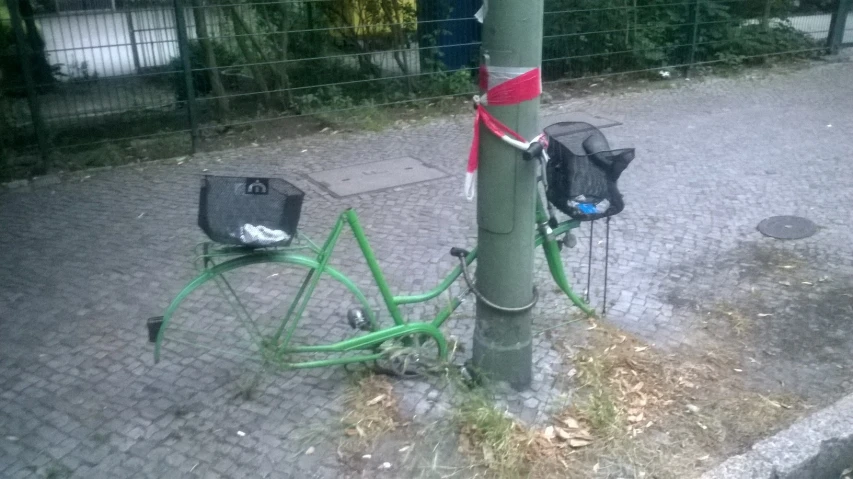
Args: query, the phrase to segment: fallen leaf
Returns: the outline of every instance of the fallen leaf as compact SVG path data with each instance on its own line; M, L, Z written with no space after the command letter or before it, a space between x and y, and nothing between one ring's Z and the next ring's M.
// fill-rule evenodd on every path
M771 313L760 313L756 315L759 317L766 317L773 316L773 314Z
M738 368L735 368L732 370L739 373L744 371L743 370Z
M569 378L571 378L577 375L577 370L576 368L572 368L567 374Z
M569 442L569 446L573 448L578 448L587 446L591 444L592 442L591 440L577 439L571 439Z
M699 412L700 410L701 409L697 406L692 404L687 404L686 407L688 411L695 414Z
M587 331L594 330L599 326L597 324L593 322L591 326L586 329Z
M402 453L407 451L412 447L408 445L399 449L399 450L397 451Z
M641 411L638 415L632 416L628 416L627 420L631 423L636 423L641 421L644 419L644 415Z
M370 454L366 454L361 457L364 459L371 459L372 457L372 455Z
M710 457L710 455L705 455L697 459L700 461L704 461L709 459Z
M791 286L791 283L787 281L779 281L779 284L786 286Z
M789 409L792 407L791 406L769 398L762 395L759 395L760 398L764 400L770 405L777 408L784 409Z
M390 469L391 467L391 463L389 462L384 462L380 467L380 469Z
M305 455L311 455L315 452L315 448L312 446L305 451Z
M484 445L482 448L483 449L483 453L484 459L487 464L492 464L494 461L494 454L490 448Z
M555 436L554 426L549 426L547 427L546 427L542 434L545 438L549 440L554 438Z
M598 472L600 468L600 464L598 462L593 466L592 470L595 474L596 473Z
M644 394L640 392L638 397L632 400L631 405L631 406L636 407L643 407L647 405L647 396Z
M795 267L792 265L784 265L782 266L781 267L781 268L786 269L791 269Z
M563 419L563 423L570 429L578 429L580 428L579 424L577 420L571 417L567 417Z
M640 391L643 387L644 385L644 381L643 383L642 381L638 383L631 388L630 391L631 392L635 393Z
M813 283L811 282L805 281L800 282L805 285L813 285Z
M636 352L640 352L644 351L648 349L648 346L643 346L639 347L634 347L634 351Z
M561 439L565 440L569 440L573 438L572 434L571 434L567 431L559 427L555 428L557 434Z
M238 429L237 434L238 436L243 437L247 434L246 433L242 431L239 431Z
M706 430L707 430L707 426L701 423L702 422L698 422L696 423L701 429Z
M372 406L376 404L377 404L384 399L385 399L386 395L384 394L380 394L380 395L372 399L366 403L366 406Z

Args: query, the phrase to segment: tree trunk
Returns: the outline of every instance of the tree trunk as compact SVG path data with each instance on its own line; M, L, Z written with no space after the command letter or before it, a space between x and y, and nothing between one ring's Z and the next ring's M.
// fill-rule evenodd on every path
M229 102L225 95L225 91L217 65L215 54L208 33L206 18L205 9L201 8L201 0L192 0L193 13L197 38L204 55L204 62L213 93L216 98L217 112L218 119L222 120L229 110Z
M769 26L769 23L771 11L771 0L765 0L765 6L761 24L766 30Z
M277 66L277 70L279 82L279 89L283 91L285 95L281 98L284 107L287 108L294 106L294 102L292 92L290 88L290 82L287 70L287 62L289 54L289 14L286 0L283 0L279 5L281 16L279 27L278 52L279 56Z
M409 91L413 90L414 86L414 80L409 74L410 72L404 49L407 45L406 38L400 21L403 19L397 17L401 10L398 0L382 0L381 5L387 24L389 24L392 35L392 42L393 56L402 73L406 78Z
M236 8L232 6L228 8L228 13L231 18L238 46L243 54L247 62L251 64L249 68L258 86L262 92L263 99L267 104L272 100L261 63L253 50L247 43L247 39L254 39L254 34L248 28Z

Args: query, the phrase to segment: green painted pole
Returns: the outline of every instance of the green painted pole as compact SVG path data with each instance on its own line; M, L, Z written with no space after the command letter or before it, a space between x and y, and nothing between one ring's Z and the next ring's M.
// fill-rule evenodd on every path
M476 273L477 288L486 299L502 307L519 308L533 301L533 277L534 227L536 188L536 163L523 161L521 152L511 147L481 127L478 176L478 240L479 254ZM506 382L516 389L526 389L530 384L532 368L531 316L529 310L519 313L502 312L478 301L473 347L473 362L478 371L492 380ZM489 0L483 24L482 60L489 68L540 68L541 62L543 23L543 0ZM508 106L487 106L489 112L503 123L529 140L539 133L538 116L539 98L516 105Z

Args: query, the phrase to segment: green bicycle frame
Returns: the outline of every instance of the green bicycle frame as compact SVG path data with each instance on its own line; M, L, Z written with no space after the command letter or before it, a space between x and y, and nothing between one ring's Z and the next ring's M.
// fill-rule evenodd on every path
M159 361L162 342L172 316L183 301L197 288L211 280L215 281L223 295L233 297L232 305L241 321L245 321L250 333L257 342L272 344L277 362L288 368L306 368L330 366L375 360L384 356L379 347L388 340L424 335L436 340L439 358L445 359L447 354L447 343L439 328L462 303L468 291L449 300L431 321L408 322L401 313L399 306L424 302L440 297L462 274L462 268L459 264L433 289L417 295L395 296L392 292L355 211L349 208L340 215L325 242L319 247L305 237L308 246L283 248L274 250L229 250L223 256L240 254L234 258L216 264L214 258L218 255L204 251L202 272L181 291L166 310L155 344L155 362ZM277 330L271 338L261 338L248 312L223 276L227 272L241 267L260 263L277 263L294 265L308 269L308 273ZM365 313L370 331L365 334L334 343L321 345L289 346L294 332L320 279L324 274L339 282L355 296ZM350 228L367 264L394 325L389 327L381 327L365 296L356 284L342 273L329 265L329 261L345 226ZM559 243L555 238L579 226L579 220L570 220L559 224L553 229L548 226L548 218L541 201L537 201L536 219L538 224L535 245L542 246L553 279L570 300L586 314L594 315L593 310L571 290L562 262ZM285 356L312 353L347 353L361 350L362 354L310 361L294 362L284 361ZM477 247L464 258L468 266L477 259ZM314 258L298 252L307 249L314 254Z

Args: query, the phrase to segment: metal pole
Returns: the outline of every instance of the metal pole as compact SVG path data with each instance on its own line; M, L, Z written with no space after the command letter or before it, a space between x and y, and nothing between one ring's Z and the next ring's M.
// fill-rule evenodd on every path
M836 9L833 13L831 20L829 32L827 40L827 49L830 54L837 54L843 42L846 26L847 17L853 7L853 0L837 0L836 5Z
M696 0L694 4L693 13L693 26L689 59L686 71L686 76L689 78L692 67L695 62L695 57L697 48L699 27L699 21L700 15L699 11L700 7L700 0Z
M22 18L20 13L18 0L7 0L8 8L15 38L18 55L21 61L21 68L24 79L33 126L42 162L31 172L36 175L41 175L46 173L50 164L48 132L42 116L32 69L35 53L21 25ZM38 32L30 32L31 36Z
M195 153L197 149L198 137L198 126L196 112L195 95L192 74L192 68L188 44L187 29L184 9L180 0L173 0L176 22L177 37L179 46L179 52L182 62L186 92L186 98L188 117L191 133L191 153Z
M521 307L533 301L533 265L536 186L536 161L523 161L521 152L508 146L484 129L480 143L480 163L478 171L478 238L479 254L476 273L476 286L486 299L503 307ZM531 310L519 313L500 312L478 300L473 347L473 364L480 372L494 380L507 382L517 390L530 386L532 366ZM541 64L543 21L543 0L490 0L484 21L482 45L483 61L490 67L539 68ZM517 105L507 106L487 106L489 112L506 125L530 140L539 132L538 118L539 102L537 98Z
M127 25L130 42L130 44L132 51L132 56L136 73L140 73L141 69L141 66L138 49L135 32L135 28L133 20L133 10L128 10L126 13Z

